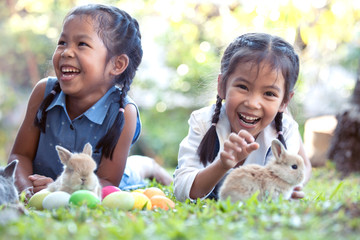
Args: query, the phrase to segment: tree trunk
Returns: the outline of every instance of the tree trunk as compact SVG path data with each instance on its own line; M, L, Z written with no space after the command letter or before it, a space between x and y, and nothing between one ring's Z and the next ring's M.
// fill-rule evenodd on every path
M330 159L334 161L336 165L336 169L340 171L344 176L346 176L353 172L360 172L360 65L359 70L355 87L351 100L348 106L344 109L342 113L338 114L337 117L338 122L331 143L328 154Z

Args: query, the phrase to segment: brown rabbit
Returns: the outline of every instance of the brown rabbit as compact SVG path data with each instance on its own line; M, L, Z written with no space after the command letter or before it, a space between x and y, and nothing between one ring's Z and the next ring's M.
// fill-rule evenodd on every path
M47 189L51 192L58 191L64 191L70 194L78 190L84 189L89 190L93 192L101 199L101 187L97 176L94 172L97 166L96 163L92 157L92 147L90 143L87 143L84 148L82 153L72 153L68 150L58 145L56 147L59 157L64 166L64 169L62 173L56 180L56 181L48 185Z
M301 184L304 180L305 176L305 168L303 159L298 155L291 154L287 152L281 142L276 139L272 141L271 149L275 157L265 166L253 164L246 165L235 169L229 173L219 191L219 200L226 200L229 196L232 203L240 200L243 201L251 197L255 193L259 191L258 199L262 199L270 195L273 199L278 198L281 193L286 200L290 198L294 187Z

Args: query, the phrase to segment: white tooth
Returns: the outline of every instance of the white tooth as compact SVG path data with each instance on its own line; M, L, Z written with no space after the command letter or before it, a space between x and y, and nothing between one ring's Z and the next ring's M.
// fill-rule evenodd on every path
M78 70L74 69L63 68L62 71L65 72L80 72Z
M259 118L253 117L252 117L241 115L243 118L249 121L253 121Z

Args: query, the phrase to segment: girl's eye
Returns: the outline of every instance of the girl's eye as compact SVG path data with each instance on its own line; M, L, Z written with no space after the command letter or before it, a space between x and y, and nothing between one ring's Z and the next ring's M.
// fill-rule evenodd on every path
M66 45L65 41L59 40L58 43L58 45L62 45L60 46Z
M277 95L274 93L269 91L264 93L266 94L265 95L270 97L274 97Z
M248 89L246 85L240 84L236 86L241 89L246 90Z
M89 46L87 43L83 42L79 42L79 44L77 45L82 46Z

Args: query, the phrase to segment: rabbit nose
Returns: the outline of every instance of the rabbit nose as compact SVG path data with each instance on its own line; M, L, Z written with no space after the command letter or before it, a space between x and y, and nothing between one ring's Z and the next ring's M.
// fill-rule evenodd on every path
M297 165L295 164L291 166L293 170L294 169L297 169Z
M82 183L84 183L86 180L86 178L81 178Z

